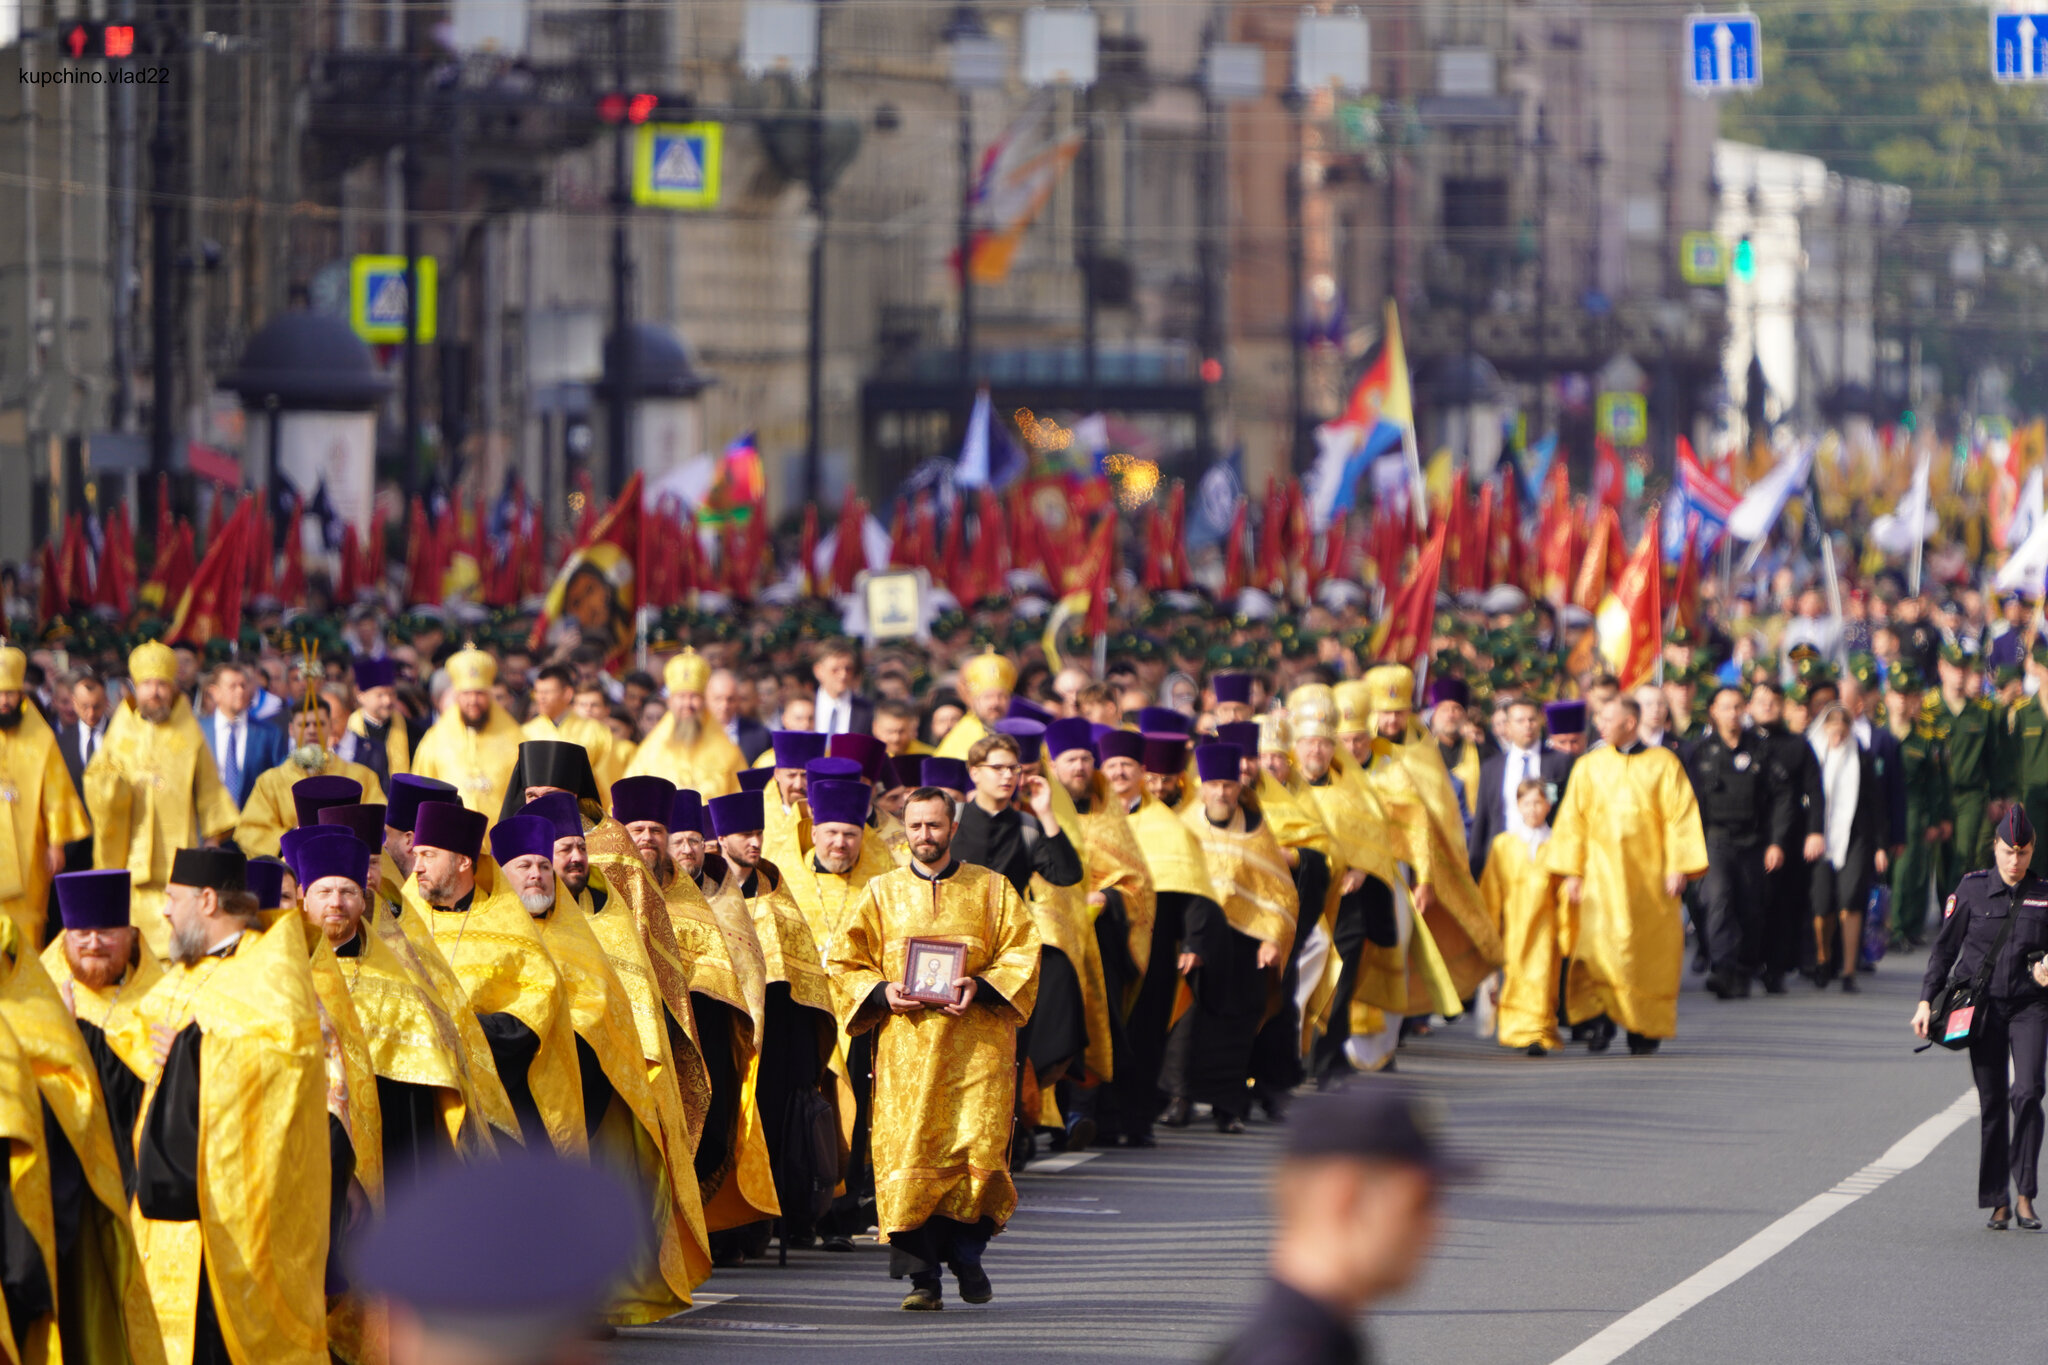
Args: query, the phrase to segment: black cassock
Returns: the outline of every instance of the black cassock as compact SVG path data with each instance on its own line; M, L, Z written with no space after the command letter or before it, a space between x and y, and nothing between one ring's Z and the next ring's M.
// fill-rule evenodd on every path
M197 1177L200 1143L200 1080L202 1032L195 1022L180 1031L172 1042L154 1100L143 1120L138 1147L136 1201L142 1216L155 1221L198 1221L200 1217ZM329 1295L346 1291L346 1283L338 1268L347 1210L346 1189L355 1169L353 1146L339 1119L328 1115L331 1163L329 1220L330 1242L325 1284ZM208 1267L203 1252L197 1295L193 1365L232 1365L211 1298Z
M101 1027L82 1018L75 1021L95 1067L106 1102L109 1123L122 1176L124 1193L132 1197L135 1191L136 1177L133 1137L146 1087L144 1081L132 1071L109 1044Z
M1161 1087L1172 1011L1180 980L1178 958L1182 951L1197 953L1205 963L1220 963L1232 932L1219 905L1209 898L1182 892L1160 891L1157 897L1148 961L1134 1005L1126 1019L1127 1053L1117 1059L1109 1091L1113 1108L1111 1122L1104 1125L1126 1137L1149 1138L1154 1121L1167 1098Z

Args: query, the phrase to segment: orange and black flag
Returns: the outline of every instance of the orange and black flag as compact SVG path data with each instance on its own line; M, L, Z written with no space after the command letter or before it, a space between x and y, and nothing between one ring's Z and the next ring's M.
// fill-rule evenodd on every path
M1601 603L1595 616L1600 652L1625 690L1653 681L1663 643L1662 572L1659 517L1654 506L1649 510L1638 546L1621 571L1612 591Z

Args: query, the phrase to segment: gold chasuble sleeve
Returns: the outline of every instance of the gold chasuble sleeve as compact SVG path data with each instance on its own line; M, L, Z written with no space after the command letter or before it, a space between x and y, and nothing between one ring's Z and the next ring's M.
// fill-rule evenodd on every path
M53 1293L58 1285L55 1223L52 1205L51 1166L30 1053L4 1019L0 1019L0 1138L6 1141L9 1190L15 1210L34 1242ZM53 1321L46 1316L31 1324L21 1324L22 1341L19 1347L4 1300L0 1300L0 1357L35 1365L51 1359L55 1333Z
M603 1113L592 1141L593 1156L632 1180L646 1202L659 1249L657 1273L641 1273L612 1306L612 1321L635 1325L660 1320L689 1305L691 1289L709 1277L711 1266L708 1239L679 1094L666 1083L658 1094L644 1057L631 999L592 926L587 895L573 900L557 880L555 909L536 923L542 939L561 970L568 1011L575 1034L591 1049L620 1102Z
M1574 1023L1606 1012L1626 1030L1655 1039L1674 1036L1683 954L1683 921L1678 898L1665 893L1666 876L1694 876L1706 869L1703 832L1690 784L1675 754L1653 747L1628 756L1602 746L1579 759L1560 805L1548 851L1551 869L1560 876L1582 878L1577 936L1569 982L1568 1014Z
M230 956L168 970L137 1013L176 1032L193 1023L200 1028L198 1195L200 1218L195 1222L158 1222L137 1216L136 1224L169 1365L187 1365L192 1355L202 1257L223 1336L234 1360L283 1365L327 1365L325 1266L327 1254L330 1169L326 1063L318 1002L303 938L297 931L248 931ZM145 1117L157 1094L154 1077L144 1098Z
M457 1141L466 1153L472 1144L480 1151L494 1151L499 1134L518 1142L521 1136L518 1121L483 1032L460 982L433 940L431 930L415 907L399 917L387 903L366 914L364 923L382 949L387 949L421 997L421 1003L437 1035L451 1042L460 1073L466 1110L491 1131L476 1131L468 1142ZM388 886L392 898L403 899L394 882Z
M1152 928L1156 915L1156 893L1150 869L1126 813L1099 772L1093 778L1087 813L1077 815L1088 890L1096 892L1116 891L1122 898L1128 929L1127 946L1141 979L1148 963ZM1130 1001L1121 1002L1126 1010Z
M1190 804L1180 817L1200 843L1211 880L1229 924L1240 932L1274 946L1284 961L1291 949L1298 919L1298 899L1279 843L1263 820L1255 829L1246 830L1246 814L1240 809L1226 826L1216 827L1199 805Z
M973 744L989 732L973 711L964 713L940 741L935 751L935 756L965 760Z
M1032 917L1007 880L980 867L956 863L950 874L935 882L906 867L871 881L850 910L830 962L834 1000L849 1034L875 1031L871 1142L880 1230L885 1235L917 1227L936 1215L970 1223L987 1216L1000 1229L1015 1210L1016 1193L1009 1169L1009 1144L1015 1100L1016 1035L1035 1003L1040 942ZM930 1007L900 1016L868 1002L880 986L903 978L909 938L943 938L965 946L964 974L988 984L958 1019Z
M161 1337L128 1215L128 1201L97 1070L74 1021L40 960L27 953L8 925L0 925L0 1019L18 1040L44 1103L77 1156L89 1191L73 1250L64 1258L50 1358L153 1365L163 1360Z
M90 832L83 806L69 778L55 734L33 706L24 706L13 732L0 731L0 911L22 929L25 942L41 943L51 877L47 850L86 837Z

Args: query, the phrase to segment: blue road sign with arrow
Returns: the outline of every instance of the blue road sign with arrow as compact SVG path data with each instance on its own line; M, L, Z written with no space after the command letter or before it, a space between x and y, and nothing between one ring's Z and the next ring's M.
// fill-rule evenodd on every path
M2003 83L2035 83L2048 81L2048 14L1994 12L1991 16L1991 64L1994 80Z
M1688 87L1699 94L1755 90L1761 82L1761 25L1755 13L1689 14L1685 20Z

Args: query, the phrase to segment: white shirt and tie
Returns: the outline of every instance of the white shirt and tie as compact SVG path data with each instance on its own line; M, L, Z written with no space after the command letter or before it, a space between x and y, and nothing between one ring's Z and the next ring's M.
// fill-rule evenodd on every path
M214 750L217 765L222 783L237 800L241 799L240 786L245 764L248 733L250 721L247 712L230 717L216 711L213 721L215 733Z
M1503 764L1503 781L1504 829L1508 832L1526 836L1530 830L1519 811L1518 790L1522 781L1532 778L1540 779L1542 775L1541 755L1536 749L1523 749L1510 746L1505 752Z
M834 696L821 688L816 692L813 730L818 733L829 735L851 732L851 693Z

